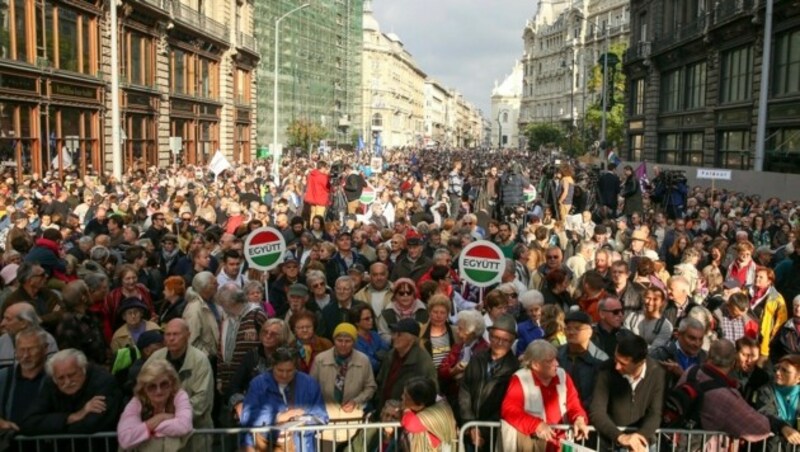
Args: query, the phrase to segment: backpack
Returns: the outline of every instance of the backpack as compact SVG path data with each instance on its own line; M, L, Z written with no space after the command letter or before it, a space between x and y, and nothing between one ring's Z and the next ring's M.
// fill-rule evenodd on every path
M702 382L698 381L697 373L702 366L697 365L688 370L686 381L668 391L664 404L662 427L669 429L690 429L701 428L700 416L704 395L708 391L729 386L719 375L709 374L712 379Z

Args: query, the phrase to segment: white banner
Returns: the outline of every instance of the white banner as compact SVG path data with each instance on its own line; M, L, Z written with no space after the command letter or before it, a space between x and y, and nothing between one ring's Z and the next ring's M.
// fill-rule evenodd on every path
M231 164L227 159L221 152L220 150L217 150L209 164L209 169L217 176L221 173L227 169L231 168Z
M732 180L732 171L730 170L710 168L697 168L697 179L718 180Z

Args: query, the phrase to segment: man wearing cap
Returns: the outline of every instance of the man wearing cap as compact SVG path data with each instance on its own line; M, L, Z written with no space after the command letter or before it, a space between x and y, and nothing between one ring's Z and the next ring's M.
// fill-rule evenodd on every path
M597 373L603 363L609 359L608 355L591 341L593 333L591 317L584 311L570 311L565 318L567 343L559 347L557 357L560 365L572 378L578 390L583 406L589 407Z
M399 321L392 326L392 348L382 363L376 379L378 386L376 411L380 412L388 400L400 400L406 383L411 377L424 376L438 383L437 373L431 356L421 347L419 342L420 326L415 319L407 318Z
M423 255L423 245L421 237L415 235L407 239L407 250L406 254L398 259L392 271L390 279L395 281L401 278L409 278L416 282L429 270L432 265L432 260Z
M170 275L172 270L181 258L185 256L178 246L178 237L174 234L168 233L163 236L161 243L161 249L158 261L158 268L162 276L163 275Z
M16 290L19 286L17 278L17 273L19 265L14 262L3 267L0 271L0 278L3 282L3 288L0 292L0 306L4 305L5 301L9 294Z
M360 263L356 263L348 269L348 276L350 276L353 281L354 291L357 292L361 290L363 286L363 282L366 271L365 267Z
M489 329L489 348L479 351L471 357L464 371L464 375L460 385L458 401L462 423L474 421L491 421L498 422L500 418L500 407L511 377L519 368L519 361L512 351L512 345L517 338L516 323L512 317L506 314L499 317ZM467 442L481 449L491 446L490 442L489 430L474 428L469 433Z
M281 317L289 310L288 297L288 291L291 286L298 283L303 283L304 279L300 273L299 264L296 257L290 253L286 253L284 260L280 266L280 274L276 280L270 283L269 292L269 302L276 311L276 316Z
M631 273L636 273L638 258L644 255L644 251L645 245L649 237L646 230L642 229L636 229L631 235L630 246L622 253L624 261L628 263Z

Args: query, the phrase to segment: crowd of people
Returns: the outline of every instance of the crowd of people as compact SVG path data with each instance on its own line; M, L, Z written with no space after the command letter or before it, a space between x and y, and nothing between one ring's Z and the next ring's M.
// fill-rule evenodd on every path
M658 427L694 427L728 434L713 441L762 441L768 448L800 443L800 321L800 211L794 201L688 186L676 176L656 171L651 187L629 167L594 170L574 161L520 151L481 152L406 149L386 152L378 161L340 151L313 157L285 157L274 179L268 161L241 164L215 176L196 166L153 168L130 172L119 181L107 174L81 176L69 170L0 183L0 317L0 444L10 444L14 435L81 434L116 431L115 448L143 450L201 450L212 446L214 437L192 434L196 429L400 421L400 432L365 429L299 433L281 429L240 436L242 450L445 450L456 445L459 428L472 421L499 422L498 432L479 426L466 432L466 450L557 450L561 439L597 437L603 449L642 451L676 439L656 436ZM500 284L480 289L471 284L457 271L460 251L474 240L493 241L506 259ZM246 236L264 225L280 230L288 247L280 265L268 273L249 268L243 253ZM688 385L703 390L703 402L681 413L673 395ZM531 201L522 194L535 186L539 194Z

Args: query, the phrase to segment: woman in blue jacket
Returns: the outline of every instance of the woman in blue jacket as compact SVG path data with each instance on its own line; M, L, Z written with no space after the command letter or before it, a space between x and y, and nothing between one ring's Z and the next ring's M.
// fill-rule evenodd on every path
M313 378L306 374L298 371L296 366L297 354L292 348L280 347L273 354L273 366L271 371L258 376L252 380L244 400L241 421L242 427L249 428L280 425L292 421L299 421L308 425L328 423L328 416L319 385ZM256 444L260 450L270 449L265 444L283 445L285 441L293 441L295 450L315 451L314 432L294 433L290 439L279 431L274 431L266 434L245 435L242 439L244 450L255 451Z

